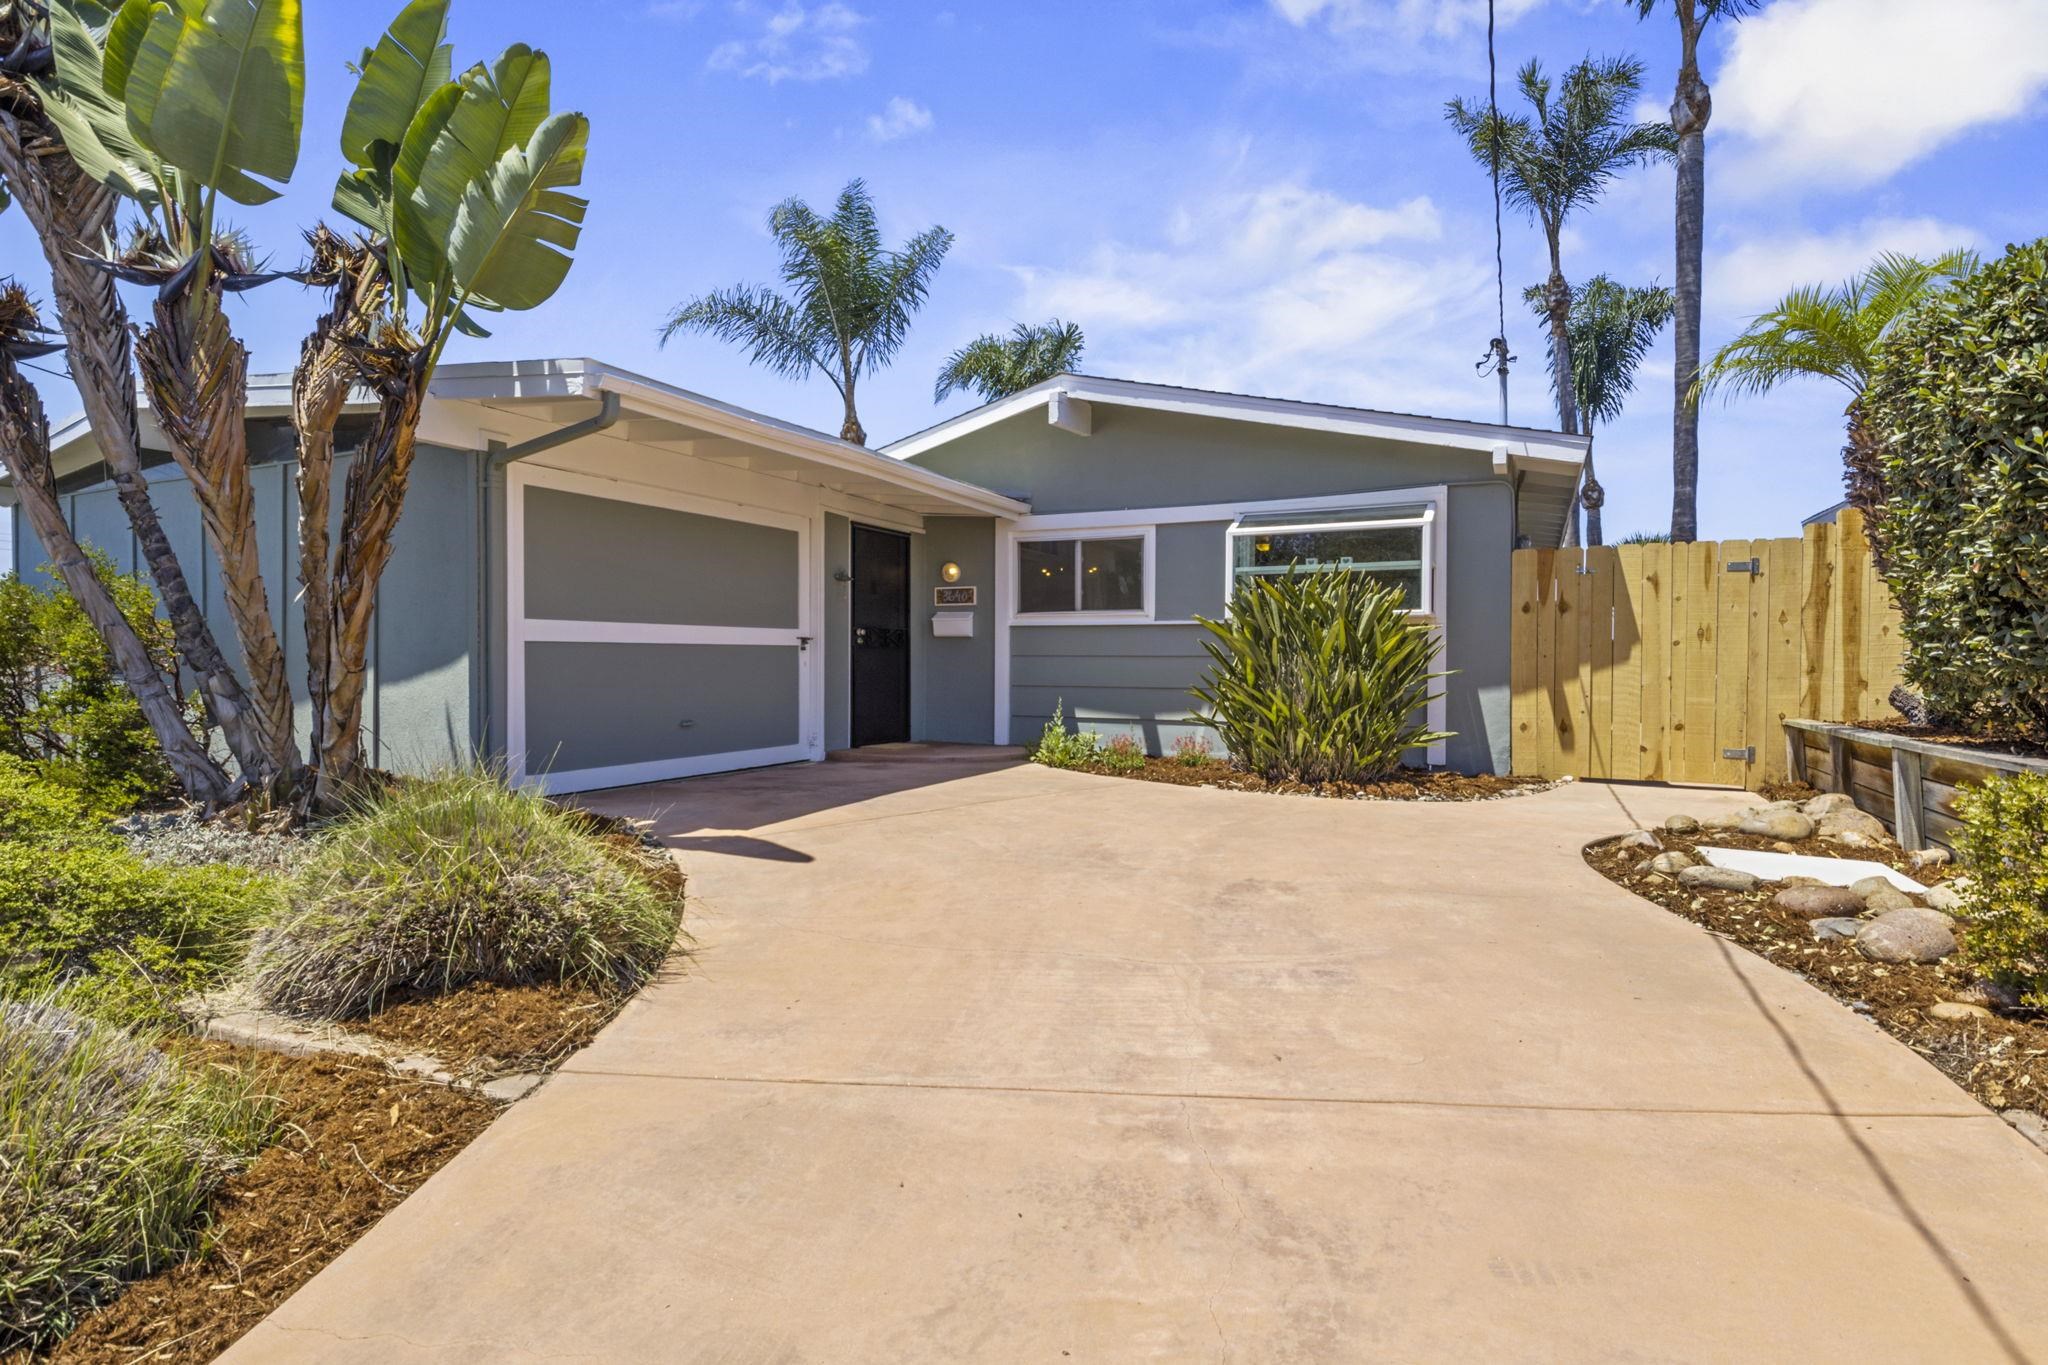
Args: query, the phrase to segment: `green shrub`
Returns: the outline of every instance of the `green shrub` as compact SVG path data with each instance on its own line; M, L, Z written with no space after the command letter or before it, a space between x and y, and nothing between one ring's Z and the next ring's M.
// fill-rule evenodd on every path
M1101 765L1113 771L1132 771L1142 769L1146 758L1145 748L1135 736L1127 733L1121 733L1112 737L1099 748L1099 760Z
M1063 699L1058 699L1052 717L1047 723L1031 755L1031 761L1058 769L1087 769L1097 766L1101 759L1101 737L1093 732L1068 731L1063 712Z
M155 1048L114 1026L66 1010L43 998L0 999L0 1353L46 1345L66 1334L81 1315L118 1293L123 1280L172 1263L195 1244L207 1200L222 1181L264 1142L272 1123L268 1107L244 1084L185 1069Z
M1957 849L1969 874L1959 918L1959 937L1964 956L1982 973L2020 987L2030 1004L2048 1008L2048 774L2022 774L1958 790L1954 805L1963 822Z
M1359 573L1303 572L1249 580L1233 594L1226 621L1202 621L1210 636L1202 642L1211 662L1207 678L1191 692L1208 712L1199 719L1216 730L1234 763L1269 780L1364 782L1387 775L1407 751L1450 736L1428 730L1422 719L1433 681L1448 675L1432 670L1442 643L1427 627L1414 624L1400 609L1403 594Z
M81 834L95 827L95 813L76 789L51 783L30 765L12 754L0 752L0 840L21 840L38 841Z
M1177 764L1186 767L1201 767L1215 761L1212 745L1207 736L1182 735L1176 738L1172 747L1172 757Z
M216 983L240 964L255 926L278 907L276 882L260 874L232 867L164 867L143 862L110 836L90 835L59 842L0 841L0 986L17 993L35 989L63 990L71 1000L113 1018L166 1021L177 998Z
M273 928L260 935L252 957L255 988L274 1008L334 1019L372 1013L396 992L444 992L478 980L508 985L560 982L624 991L637 986L659 965L675 941L681 908L678 889L658 876L649 862L592 834L588 822L555 808L536 792L511 790L489 772L464 772L404 783L368 797L326 833L289 883L289 908Z
M0 751L23 760L52 781L72 788L95 810L113 815L173 790L174 783L150 729L132 695L121 684L102 639L61 584L40 588L11 575L0 578ZM174 640L168 623L157 617L155 594L143 577L118 573L105 555L93 552L96 570L167 675L175 668Z
M2048 237L2007 253L1933 298L1896 325L1879 349L1862 405L1867 422L1881 444L1885 492L1876 531L1903 620L1907 677L1940 713L1965 725L2048 736L2048 503Z

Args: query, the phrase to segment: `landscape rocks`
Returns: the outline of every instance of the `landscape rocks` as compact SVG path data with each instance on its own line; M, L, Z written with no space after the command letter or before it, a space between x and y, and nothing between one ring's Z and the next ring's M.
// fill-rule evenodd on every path
M1853 833L1880 842L1890 837L1882 822L1868 813L1852 807L1835 811L1819 818L1817 832L1823 837L1842 838Z
M1942 1001L1931 1006L1925 1011L1930 1018L1946 1021L1962 1021L1974 1019L1987 1019L1995 1017L1990 1010L1978 1005L1954 1001Z
M1638 829L1620 837L1616 842L1623 847L1644 847L1659 849L1663 848L1661 841L1648 830Z
M1699 822L1699 828L1711 831L1730 831L1739 829L1744 820L1752 816L1755 811L1737 811L1713 815Z
M1978 980L1956 991L1952 998L1959 1003L1976 1005L1995 1011L2007 1011L2019 1009L2023 1001L2018 989L2004 983L1987 980Z
M1958 912L1962 906L1964 893L1969 883L1968 877L1959 877L1930 888L1924 895L1923 900L1931 908L1951 914Z
M1826 793L1811 798L1800 807L1802 813L1816 820L1841 811L1855 809L1853 798L1846 793Z
M1889 878L1879 875L1872 875L1858 880L1850 884L1849 889L1860 897L1867 898L1881 891L1897 889Z
M1694 889L1711 889L1744 892L1752 890L1759 884L1760 879L1752 873L1736 869L1705 865L1697 865L1680 870L1678 877L1681 884Z
M1919 903L1912 895L1887 885L1873 891L1864 897L1866 912L1875 913L1917 907Z
M1916 908L1902 908L1888 911L1863 923L1855 938L1856 947L1868 959L1888 963L1925 963L1937 961L1954 952L1957 945L1947 918L1937 912Z
M1692 816L1678 813L1668 818L1663 825L1666 831L1675 834L1689 834L1697 832L1700 828L1700 821Z
M1813 919L1810 925L1816 939L1824 941L1835 940L1853 940L1864 926L1866 921L1853 917Z
M1795 841L1810 838L1815 832L1816 826L1814 820L1795 810L1764 810L1744 819L1738 827L1739 832L1759 837L1785 841Z
M1908 856L1909 868L1916 872L1934 871L1947 866L1953 858L1948 849L1937 847L1930 847L1911 852Z
M1828 886L1792 886L1780 891L1774 898L1774 905L1791 913L1809 919L1841 917L1853 918L1862 914L1866 908L1864 899L1851 889Z
M1682 850L1666 850L1647 860L1643 865L1643 870L1668 876L1676 876L1685 869L1696 865L1696 860Z

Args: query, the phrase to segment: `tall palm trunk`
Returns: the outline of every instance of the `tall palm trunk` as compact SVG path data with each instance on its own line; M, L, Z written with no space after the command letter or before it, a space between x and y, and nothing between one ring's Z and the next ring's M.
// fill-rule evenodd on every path
M293 781L301 765L294 738L293 700L263 578L250 477L245 412L248 353L227 327L218 290L203 282L168 300L160 298L154 308L155 322L137 344L138 365L173 454L189 481L222 570L224 597L239 638L255 704L252 720L263 743L259 767L244 775L264 788Z
M839 387L844 402L844 416L840 435L841 439L864 446L866 442L866 433L857 415L855 396L857 375L850 355L843 341L840 350L842 372Z
M65 520L55 487L47 420L35 389L25 381L13 362L0 355L0 457L14 475L16 491L29 522L69 592L112 655L116 671L138 705L178 783L188 797L207 805L221 805L234 794L234 785L187 726L183 711L167 678L115 601Z
M1682 543L1697 540L1697 495L1699 472L1698 413L1694 390L1700 367L1704 198L1704 135L1711 113L1711 94L1698 69L1697 44L1707 16L1697 9L1695 0L1675 0L1682 38L1682 57L1670 120L1678 141L1676 184L1676 245L1672 540Z
M1881 574L1889 568L1884 518L1887 490L1880 441L1870 427L1863 406L1863 395L1859 392L1848 407L1847 439L1844 452L1844 478L1846 498L1849 505L1863 511L1866 538L1871 548L1875 565Z
M319 771L315 802L326 809L338 804L363 775L362 712L367 676L367 652L379 581L393 551L393 536L408 485L418 423L425 395L429 356L416 348L400 356L380 350L390 368L372 384L379 391L379 406L370 434L356 455L347 480L329 616L331 637L326 646L331 651L323 729L319 736Z
M248 697L194 596L153 503L141 462L128 316L111 275L88 264L114 227L116 195L84 174L70 157L62 155L51 128L0 114L0 170L38 236L52 278L53 296L66 340L69 366L118 498L130 522L183 661L197 681L208 714L244 772L261 768L266 752Z
M1579 497L1584 510L1585 526L1584 537L1586 546L1598 546L1604 544L1602 514L1604 503L1604 489L1595 476L1593 452L1589 444L1585 464L1584 476ZM1593 433L1593 422L1590 415L1582 413L1581 434L1591 439Z

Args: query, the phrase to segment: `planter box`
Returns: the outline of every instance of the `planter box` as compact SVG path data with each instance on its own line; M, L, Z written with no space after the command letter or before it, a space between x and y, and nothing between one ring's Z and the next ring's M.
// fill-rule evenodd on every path
M1905 849L1915 850L1933 845L1953 850L1955 833L1961 826L1952 806L1956 788L1993 777L2025 772L2048 773L2048 760L1944 744L1842 724L1798 719L1785 721L1790 776L1820 790L1850 794L1858 807L1882 820Z

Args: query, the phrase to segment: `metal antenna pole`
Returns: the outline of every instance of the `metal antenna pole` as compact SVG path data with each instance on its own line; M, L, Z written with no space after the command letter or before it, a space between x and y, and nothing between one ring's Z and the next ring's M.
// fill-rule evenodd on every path
M1510 365L1517 357L1510 355L1505 337L1505 301L1502 202L1500 183L1501 131L1497 100L1497 67L1495 47L1495 0L1488 0L1487 48L1489 71L1489 136L1496 247L1497 335L1490 343L1487 355L1474 367L1482 374L1490 370L1498 376L1500 395L1500 423L1509 426L1508 381Z

